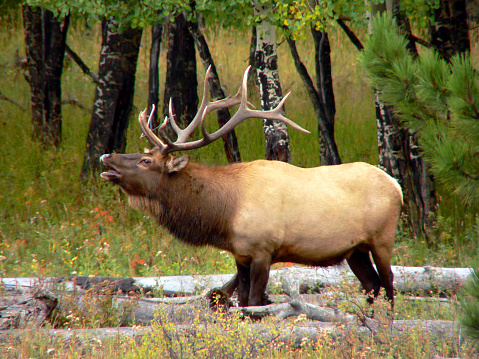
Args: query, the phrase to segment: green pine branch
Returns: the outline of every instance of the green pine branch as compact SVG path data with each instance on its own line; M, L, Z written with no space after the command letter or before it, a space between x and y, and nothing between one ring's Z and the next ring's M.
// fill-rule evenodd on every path
M373 19L374 34L366 41L364 50L359 59L372 84L379 92L380 100L386 104L392 105L403 126L419 136L419 145L425 159L429 164L436 179L444 183L447 189L459 196L465 203L472 203L479 200L479 76L473 67L468 55L458 55L449 63L445 61L434 51L428 50L418 59L414 59L406 48L407 42L389 13L383 13Z

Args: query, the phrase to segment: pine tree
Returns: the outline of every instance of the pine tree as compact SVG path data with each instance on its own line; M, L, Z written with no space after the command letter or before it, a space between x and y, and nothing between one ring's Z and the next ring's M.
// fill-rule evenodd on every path
M384 103L393 105L404 126L419 136L419 145L423 156L429 164L436 179L444 184L446 189L457 195L466 203L473 203L479 199L479 74L474 69L468 54L454 56L449 63L440 58L438 54L431 50L424 52L420 58L414 59L406 49L407 41L400 33L392 17L388 13L374 18L375 34L369 38L361 55L360 60L374 87L380 91L380 98Z

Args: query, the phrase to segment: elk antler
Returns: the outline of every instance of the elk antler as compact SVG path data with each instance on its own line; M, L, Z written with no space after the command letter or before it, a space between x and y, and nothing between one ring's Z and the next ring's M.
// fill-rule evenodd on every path
M266 111L254 110L248 108L247 94L247 79L251 65L245 71L241 88L235 96L230 96L224 99L212 102L208 100L209 95L208 82L211 66L207 70L204 86L203 99L197 113L191 123L184 129L179 128L174 119L171 98L169 105L169 115L159 127L159 131L161 139L155 135L150 127L150 119L155 110L154 105L148 118L145 110L139 114L139 125L141 130L144 135L153 145L158 147L163 156L171 152L181 150L189 150L202 147L216 140L229 132L242 121L248 118L260 118L281 121L298 130L307 133L311 133L282 115L281 110L290 92L284 97L275 109ZM215 132L210 135L205 128L205 122L206 114L212 110L229 107L238 104L240 105L237 111L225 125ZM163 132L169 122L178 137L176 141L172 142ZM202 139L189 142L186 142L188 138L201 123Z

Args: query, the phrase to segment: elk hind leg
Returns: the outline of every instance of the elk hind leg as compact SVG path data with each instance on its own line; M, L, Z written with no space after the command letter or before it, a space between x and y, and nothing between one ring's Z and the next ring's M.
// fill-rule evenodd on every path
M370 258L369 251L361 251L356 248L347 260L349 266L353 272L359 280L365 292L369 294L373 291L374 298L369 296L368 302L372 304L379 293L381 283L380 278L377 273L373 266Z
M390 248L384 247L377 248L373 248L372 251L373 258L381 281L381 286L385 289L387 298L390 300L392 308L394 305L394 297L393 274L391 268L390 263L392 252Z

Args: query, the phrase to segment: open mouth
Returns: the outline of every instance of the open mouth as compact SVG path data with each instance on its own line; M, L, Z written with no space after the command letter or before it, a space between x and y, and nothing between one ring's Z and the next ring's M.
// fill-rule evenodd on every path
M107 171L101 173L100 175L104 180L111 181L116 181L120 180L123 176L123 175L108 164L106 162L107 157L103 157L106 155L102 156L101 156L100 160L102 164L107 170Z
M115 170L111 169L109 171L103 172L99 175L104 179L109 181L113 181L121 179L123 176L123 175Z

